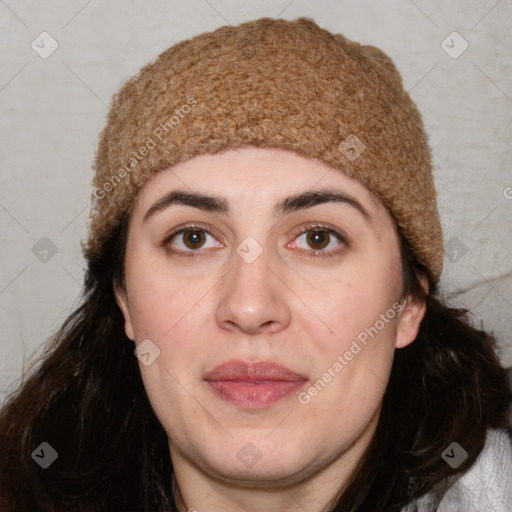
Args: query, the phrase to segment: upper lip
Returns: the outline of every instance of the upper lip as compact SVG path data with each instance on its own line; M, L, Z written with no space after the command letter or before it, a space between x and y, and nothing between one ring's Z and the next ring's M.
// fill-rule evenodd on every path
M215 367L204 376L204 380L211 381L215 381L236 380L252 382L265 381L290 381L307 380L307 377L299 374L283 366L271 361L266 361L252 362L240 360L231 360Z

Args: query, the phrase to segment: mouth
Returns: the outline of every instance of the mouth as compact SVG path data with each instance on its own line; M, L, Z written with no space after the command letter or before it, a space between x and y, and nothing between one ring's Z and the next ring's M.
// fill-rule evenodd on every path
M296 373L280 365L269 361L255 362L248 362L240 360L232 360L218 366L204 376L204 380L209 386L215 395L228 402L242 408L249 409L259 409L267 407L283 399L303 387L308 380L305 376Z

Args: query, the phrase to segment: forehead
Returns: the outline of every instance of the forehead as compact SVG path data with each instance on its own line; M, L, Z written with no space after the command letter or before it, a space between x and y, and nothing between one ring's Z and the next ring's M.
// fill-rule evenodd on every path
M317 189L336 189L358 199L368 211L376 216L387 215L387 211L378 198L356 179L348 177L342 170L333 168L318 160L304 157L295 152L279 149L246 147L215 154L204 154L185 161L157 173L139 190L134 206L135 210L147 209L152 203L173 189L182 189L225 197L229 205L256 203L261 207L272 208L279 199L289 195Z

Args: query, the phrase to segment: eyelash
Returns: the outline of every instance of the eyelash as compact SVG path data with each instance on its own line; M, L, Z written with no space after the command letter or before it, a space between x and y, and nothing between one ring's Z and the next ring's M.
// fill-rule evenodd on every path
M305 252L314 253L305 256L309 258L316 258L320 257L325 258L335 257L345 250L349 245L346 236L337 230L325 224L317 222L314 222L304 225L301 232L294 236L294 240L300 236L311 231L318 231L327 233L336 237L343 245L342 247L334 250L327 251L321 250L309 250L300 249ZM178 236L190 230L202 231L216 238L216 236L204 225L197 223L193 223L181 227L165 236L160 245L166 248L171 254L186 257L196 257L201 249L185 251L173 249L169 248L169 243Z

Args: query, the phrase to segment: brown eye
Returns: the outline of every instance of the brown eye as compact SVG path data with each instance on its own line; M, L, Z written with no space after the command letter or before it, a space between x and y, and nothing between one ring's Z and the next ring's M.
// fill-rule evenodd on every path
M330 240L330 233L324 230L312 230L308 232L307 241L314 250L320 250L327 246Z
M184 245L190 249L196 249L200 247L205 242L206 238L203 230L186 230L182 232L182 238Z

